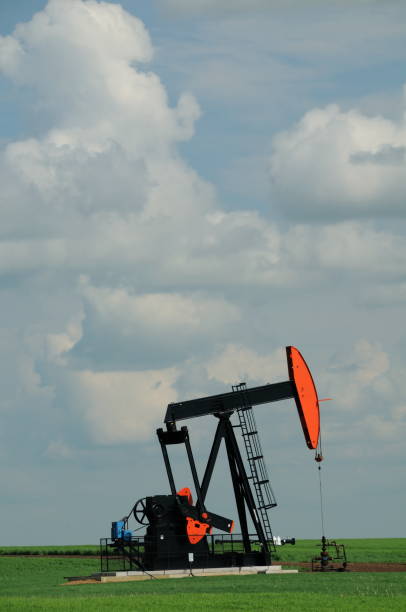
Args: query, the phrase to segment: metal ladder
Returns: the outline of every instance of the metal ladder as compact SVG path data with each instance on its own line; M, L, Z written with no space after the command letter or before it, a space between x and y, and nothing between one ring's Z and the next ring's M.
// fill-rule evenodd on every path
M240 427L246 451L250 474L248 477L252 482L254 487L257 503L257 508L266 538L270 547L274 548L273 536L268 514L268 510L277 505L275 497L271 487L264 459L253 410L246 400L246 394L244 393L247 388L246 383L241 383L232 386L232 390L241 394L242 400L241 405L237 410L239 424L235 427Z

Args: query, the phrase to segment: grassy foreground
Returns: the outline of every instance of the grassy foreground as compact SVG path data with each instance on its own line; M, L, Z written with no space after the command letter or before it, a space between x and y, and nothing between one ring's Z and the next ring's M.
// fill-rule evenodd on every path
M318 608L324 611L397 611L406 609L406 573L387 573L319 574L234 576L152 580L136 583L100 584L87 584L75 586L62 586L64 576L85 575L98 570L98 559L52 559L34 556L30 558L0 558L0 610L110 610L187 611L199 612L204 610L257 611L266 610L295 611Z

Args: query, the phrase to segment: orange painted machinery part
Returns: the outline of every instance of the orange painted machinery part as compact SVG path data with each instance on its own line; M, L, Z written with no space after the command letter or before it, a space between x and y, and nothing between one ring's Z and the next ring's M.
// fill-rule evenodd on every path
M204 536L212 532L212 527L206 523L200 522L190 517L186 517L186 530L189 541L192 544L196 544L201 541Z
M320 426L319 402L315 385L309 369L304 359L298 349L292 346L286 347L289 375L291 381L294 387L295 399L297 408L308 448L312 449L316 449L318 445Z
M177 492L177 495L187 497L187 500L189 505L193 505L193 500L191 491L189 487L184 487Z

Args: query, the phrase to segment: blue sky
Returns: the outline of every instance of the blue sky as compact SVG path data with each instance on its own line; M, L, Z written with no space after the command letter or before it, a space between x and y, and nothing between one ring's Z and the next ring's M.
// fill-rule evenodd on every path
M3 524L18 524L20 529L1 533L2 544L91 543L108 534L110 521L120 518L136 499L168 490L154 429L161 425L168 402L224 391L241 379L252 385L287 379L284 345L299 346L311 367L321 396L335 400L322 405L327 534L332 537L404 536L404 446L406 410L403 379L406 362L404 312L406 293L405 197L406 193L405 56L405 8L402 2L300 2L181 0L98 2L91 0L24 1L0 5L0 147L1 206L0 257L1 348L0 445ZM256 409L272 483L279 503L271 518L275 534L314 538L320 533L316 463L304 443L293 401ZM212 511L235 516L226 471L220 468L213 484ZM209 418L189 424L200 470L215 422ZM191 484L182 455L173 455L180 487Z

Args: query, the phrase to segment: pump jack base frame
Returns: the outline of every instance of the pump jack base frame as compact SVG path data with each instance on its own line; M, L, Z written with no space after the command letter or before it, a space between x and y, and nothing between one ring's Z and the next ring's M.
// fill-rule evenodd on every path
M246 567L261 567L266 569L271 566L268 553L262 550L256 534L252 534L250 553L245 552L241 534L233 534L232 537L217 533L205 535L204 544L200 550L190 553L193 549L188 542L186 536L176 536L177 543L173 548L170 544L165 555L159 554L155 544L147 536L132 536L131 540L123 541L106 538L101 539L100 544L101 572L134 571L149 572L197 569L204 571L214 570L220 568L228 568L233 571L242 571Z

